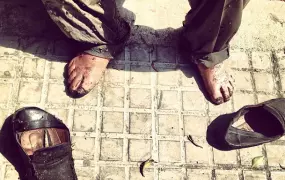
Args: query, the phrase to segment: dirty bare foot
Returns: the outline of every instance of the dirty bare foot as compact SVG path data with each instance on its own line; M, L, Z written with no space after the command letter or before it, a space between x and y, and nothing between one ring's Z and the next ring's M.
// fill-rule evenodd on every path
M99 81L109 62L109 59L105 59L100 57L98 57L85 53L83 53L72 59L68 66L68 80L69 90L72 96L76 98L82 97L92 90Z
M212 68L208 68L203 64L198 64L198 68L203 79L205 87L213 104L214 104L218 105L223 103L229 101L233 93L233 89L232 80L227 73L222 63L221 63Z

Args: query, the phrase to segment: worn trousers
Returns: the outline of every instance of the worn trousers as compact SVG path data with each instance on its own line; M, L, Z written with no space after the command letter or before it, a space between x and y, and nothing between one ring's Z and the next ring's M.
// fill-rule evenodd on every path
M130 26L125 20L121 18L116 8L116 4L115 0L42 0L48 13L52 19L66 36L80 42L90 44L92 46L84 51L96 56L111 59L115 57L124 47L127 40L130 35ZM202 63L209 68L229 58L229 42L238 30L241 23L242 13L244 8L250 0L189 0L191 5L191 9L187 14L183 23L183 29L181 35L181 40L187 55L189 56L189 61L196 63Z

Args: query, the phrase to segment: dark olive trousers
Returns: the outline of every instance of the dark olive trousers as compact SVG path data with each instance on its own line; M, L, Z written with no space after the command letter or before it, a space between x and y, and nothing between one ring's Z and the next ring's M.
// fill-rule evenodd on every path
M116 7L115 0L42 0L51 18L68 37L80 42L92 44L92 48L87 50L86 52L96 56L112 59L122 50L130 34L130 26L118 15ZM249 0L190 0L192 8L186 16L183 26L183 30L181 35L186 52L190 60L196 63L203 63L208 67L212 67L221 62L229 57L229 42L237 31L240 25L242 16L242 12Z

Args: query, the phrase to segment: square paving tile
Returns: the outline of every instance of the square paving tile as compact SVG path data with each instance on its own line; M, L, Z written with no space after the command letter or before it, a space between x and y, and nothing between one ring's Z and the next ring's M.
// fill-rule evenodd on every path
M96 123L96 111L89 111L75 110L74 115L74 121L73 119L74 124L73 129L74 131L85 132L91 132L95 131Z
M100 171L99 178L101 180L125 180L125 168L117 167L100 167Z
M197 180L195 179L204 180L209 180L213 179L211 177L211 173L209 171L194 169L187 169L187 178L190 180Z
M183 100L183 110L198 110L202 111L206 109L206 102L205 98L201 92L183 92L182 96Z
M258 147L254 147L242 149L240 150L241 164L244 165L251 166L252 164L252 159L259 156L263 156L262 150L262 146L256 146Z
M130 179L133 180L153 180L154 178L154 174L153 169L147 168L144 170L144 175L145 177L142 176L138 170L138 168L131 168L130 171Z
M185 135L198 136L205 136L206 132L207 125L208 119L207 117L199 116L192 116L186 115L183 117L184 121L184 129Z
M266 174L263 172L258 172L248 171L244 171L244 179L247 180L261 180L266 179Z
M0 84L0 88L2 93L7 95L3 96L0 96L0 103L7 103L9 99L11 91L12 91L12 84Z
M269 166L270 166L278 167L280 165L278 164L284 165L285 163L285 159L283 158L285 154L284 150L285 148L284 146L274 145L266 145L268 161Z
M228 59L230 62L231 67L234 68L249 68L249 60L247 54L244 52L232 52L229 59Z
M252 91L253 89L252 84L252 80L250 72L240 71L231 71L231 73L234 79L235 80L233 84L234 84L235 89L240 90L245 90Z
M76 105L87 106L87 105L92 106L96 106L98 103L98 86L97 86L91 90L92 91L88 93L88 94L81 98L74 100L76 101Z
M142 45L140 46L132 46L130 49L130 57L132 61L138 61L149 62L150 60L150 56L149 52L150 52L147 46Z
M181 160L180 143L181 142L167 141L159 141L159 160L162 162L180 162Z
M254 94L245 93L235 92L234 91L233 98L234 104L234 108L236 111L243 107L243 106L248 105L254 105L255 103Z
M159 134L164 135L179 135L180 128L179 127L179 120L177 115L159 115L158 118L158 122Z
M158 70L158 85L161 85L176 86L178 82L178 72L174 69L176 68L157 68Z
M64 62L59 62L53 61L52 63L51 61L50 77L52 79L62 79L64 78L64 74L66 63Z
M29 58L25 58L23 68L22 75L23 77L34 78L43 78L45 68L45 64L47 62L43 59L35 58L31 59Z
M271 176L273 180L283 180L285 176L285 173L283 172L271 172Z
M173 169L163 169L159 171L159 179L162 180L170 180L168 179L175 180L181 180L182 176L183 177L181 173L181 170Z
M78 168L74 168L76 169L76 173L78 178L78 180L93 180L97 177L95 177L93 171L95 170L89 167L76 167Z
M124 118L124 114L121 112L103 112L103 122L102 131L105 132L117 133L121 133L123 132Z
M267 69L271 68L271 53L269 52L253 52L252 55L253 63L253 67L259 69Z
M131 70L130 74L131 78L130 76L131 80L130 83L133 84L149 85L151 82L151 77L150 73L146 73L149 72L150 72L151 68L150 66L143 66L133 65L132 67L131 65Z
M237 172L235 171L218 170L217 172L216 170L216 180L239 180L239 176Z
M123 146L123 140L121 139L115 139L103 138L101 141L101 149L100 160L111 161L118 161L122 160L122 156L123 154L122 150ZM112 149L112 151L109 150Z
M273 92L275 87L275 84L273 79L272 74L262 73L254 73L255 82L257 91Z
M40 102L41 98L42 90L42 83L21 82L20 86L20 90L18 100L21 102L33 103L37 103Z
M180 72L181 82L181 86L186 87L197 90L198 92L199 88L197 82L193 76L198 74L191 69L189 68L184 68L182 67Z
M125 66L123 65L115 65L112 64L108 66L110 67L105 71L105 81L115 83L124 83Z
M50 85L49 83L48 91L48 95L47 100L49 103L62 104L69 104L70 98L66 95L65 86L62 84L55 84L51 83Z
M13 59L5 60L7 59L0 59L0 78L14 78L16 74L17 70L16 69L17 65L17 61Z
M159 46L157 49L157 56L158 62L160 62L175 63L176 61L176 52L174 48L172 47L167 47Z
M130 89L130 107L133 108L146 108L150 109L151 107L151 93L150 89Z
M160 98L158 108L161 109L171 110L175 110L179 108L178 93L177 91L161 91L161 94L159 98Z
M217 164L237 164L237 155L236 151L222 151L215 149L214 150L214 162Z
M72 137L73 151L73 157L75 160L78 159L83 159L92 160L94 157L94 150L95 142L94 138L76 137Z
M104 106L109 107L123 107L124 105L124 88L116 87L105 87L104 92L103 90L104 98Z
M152 141L150 140L141 140L131 139L133 140L129 140L129 160L132 161L144 161L150 157L151 157L151 153Z
M210 151L209 150L208 145L205 140L206 139L195 137L192 138L195 139L195 143L196 143L204 148L200 148L195 146L190 142L186 142L185 144L186 148L186 161L187 163L196 164L209 164L210 160L210 156L209 155Z
M131 113L130 116L130 133L135 134L151 134L152 126L152 118L151 114L145 113Z

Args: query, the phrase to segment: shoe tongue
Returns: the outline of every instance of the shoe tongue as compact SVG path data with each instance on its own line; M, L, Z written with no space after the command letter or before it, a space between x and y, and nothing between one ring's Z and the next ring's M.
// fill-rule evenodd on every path
M32 162L35 163L45 164L46 163L51 163L60 160L64 157L71 153L71 144L67 143L63 143L63 144L58 145L46 148L45 148L35 151L33 155L32 156Z

